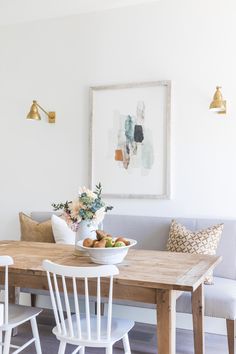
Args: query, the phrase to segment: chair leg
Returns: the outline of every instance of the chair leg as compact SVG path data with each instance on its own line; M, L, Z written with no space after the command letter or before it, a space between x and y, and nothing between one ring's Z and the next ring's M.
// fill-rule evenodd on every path
M228 342L228 350L229 354L235 354L235 321L233 320L226 319L227 332Z
M62 341L61 341L59 347L58 354L64 354L65 352L66 346L66 342Z
M6 331L4 341L4 345L3 354L9 354L10 350L10 345L11 339L12 329L10 329Z
M0 349L0 354L2 354L2 346L3 340L2 331L0 331L0 344L1 342Z
M106 348L106 354L112 354L113 353L113 349L112 345Z
M79 349L79 354L85 354L85 347L81 347L80 351Z
M9 287L9 303L15 304L19 304L20 291L20 287L10 286ZM16 327L15 326L12 330L12 335L15 336L16 336L18 332L18 328Z
M129 340L128 334L127 334L122 338L124 349L125 354L131 354L131 352Z
M35 339L35 343L36 353L38 354L42 354L41 346L40 341L38 330L37 321L36 322L36 317L34 317L30 320L31 324L31 325L33 336Z

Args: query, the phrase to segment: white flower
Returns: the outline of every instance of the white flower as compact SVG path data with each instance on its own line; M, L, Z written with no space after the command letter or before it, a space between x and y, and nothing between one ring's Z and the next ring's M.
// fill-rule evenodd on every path
M81 221L81 217L80 220L76 221L76 226L75 223L71 220L71 216L66 213L63 213L61 217L65 220L69 228L70 228L74 231L76 231L77 223L78 223Z
M83 208L83 204L77 199L73 201L69 204L70 214L71 218L76 219L79 223L82 220L79 214L80 209Z
M81 189L80 187L79 194L86 193L88 197L94 200L98 197L97 196L94 192L90 190L85 187L82 187Z
M99 223L97 224L101 223L104 218L105 214L105 208L103 207L101 208L95 212L93 219L97 221L95 222Z

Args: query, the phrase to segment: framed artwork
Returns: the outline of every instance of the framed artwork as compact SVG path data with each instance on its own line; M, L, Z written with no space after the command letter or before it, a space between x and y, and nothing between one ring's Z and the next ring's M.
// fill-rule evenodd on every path
M170 119L171 81L157 81L152 82L136 83L119 85L91 87L90 91L91 111L91 134L90 138L91 152L90 187L94 188L97 183L101 182L104 196L116 198L155 198L170 199Z

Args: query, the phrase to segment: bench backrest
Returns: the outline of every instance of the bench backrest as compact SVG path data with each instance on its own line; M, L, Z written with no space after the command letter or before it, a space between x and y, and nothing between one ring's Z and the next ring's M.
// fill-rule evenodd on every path
M165 250L167 242L171 220L174 218L166 217L132 216L128 215L112 215L106 215L103 223L104 229L113 235L123 235L130 238L136 239L138 242L136 246L137 248L148 249ZM223 258L222 262L217 266L214 272L214 275L225 278L236 279L236 220L214 219L188 218L177 218L175 219L191 230L195 231L209 227L220 223L224 223L224 227L221 239L217 251L217 255L221 255Z
M135 248L148 249L165 250L168 237L170 224L173 217L157 217L130 215L123 215L107 214L104 220L103 225L105 230L114 236L124 236L135 239L139 242ZM175 219L191 230L194 231L200 230L216 224L223 223L224 227L220 243L217 251L217 255L221 255L223 258L222 262L217 266L214 272L214 275L221 277L232 279L236 279L236 220L220 219L187 218L186 218L177 218ZM43 221L51 217L52 213L50 212L33 212L31 214L32 218L38 221Z

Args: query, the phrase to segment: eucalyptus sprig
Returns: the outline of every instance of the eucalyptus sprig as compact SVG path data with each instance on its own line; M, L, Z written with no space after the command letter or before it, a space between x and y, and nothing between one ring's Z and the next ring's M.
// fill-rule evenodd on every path
M59 204L53 203L52 206L53 207L55 211L62 210L62 209L66 212L70 211L69 210L69 204L73 202L71 201L67 201L64 203L57 203Z

